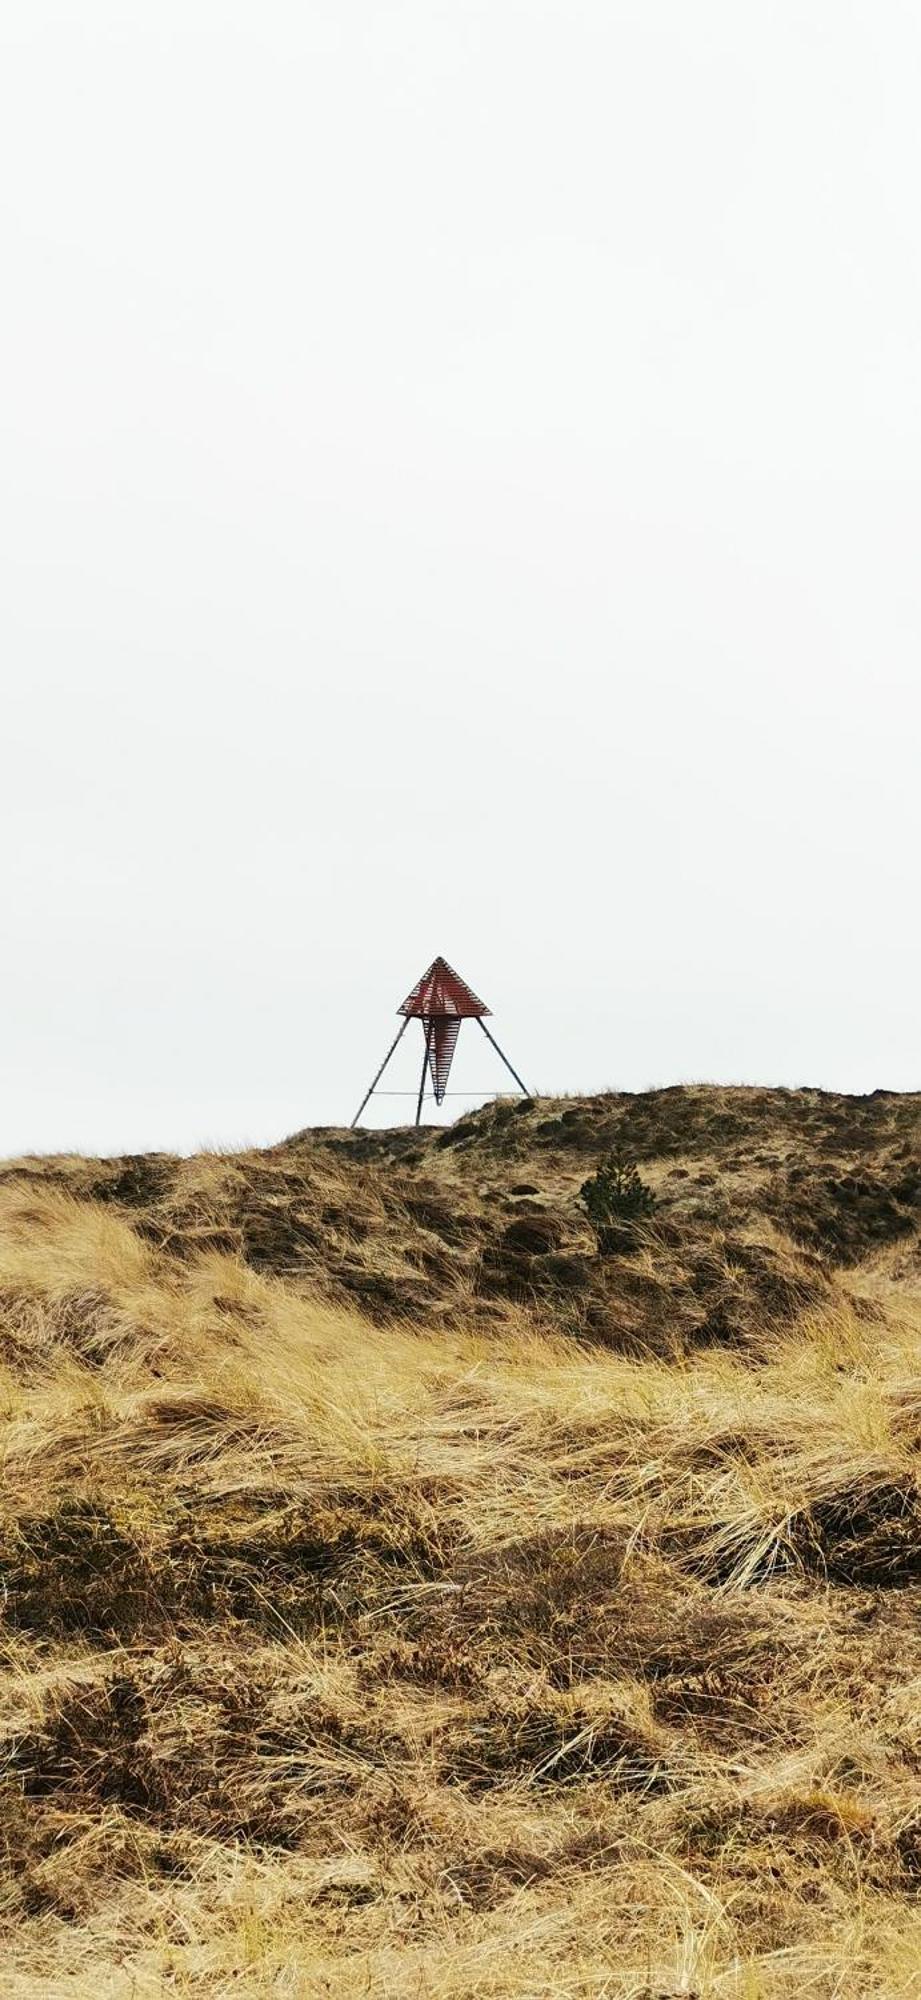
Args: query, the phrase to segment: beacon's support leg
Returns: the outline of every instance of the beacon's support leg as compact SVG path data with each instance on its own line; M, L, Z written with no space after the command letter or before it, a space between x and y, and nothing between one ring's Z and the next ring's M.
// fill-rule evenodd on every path
M496 1051L523 1093L527 1098L532 1095L499 1046L481 1017L477 1016L478 1024Z
M433 1021L427 1020L425 1026L425 1046L415 1122L417 1128L421 1121L421 1114L433 1032Z
M377 1086L408 1024L409 1017L404 1017L400 1028L369 1088L364 1097L351 1123L351 1130L356 1126L366 1105Z

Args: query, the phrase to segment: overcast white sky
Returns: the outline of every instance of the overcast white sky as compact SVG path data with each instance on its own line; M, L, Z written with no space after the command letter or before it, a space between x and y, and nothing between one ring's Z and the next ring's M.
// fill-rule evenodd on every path
M909 0L450 0L6 0L0 27L0 627L3 663L0 1151L135 1149L270 1140L308 1123L348 1122L396 1026L393 1010L437 951L493 1005L495 1032L534 1089L575 1091L695 1079L921 1087L917 776L921 637L921 14ZM460 1038L457 1088L500 1087L503 1073L472 1026ZM412 1087L422 1039L413 1025L393 1087ZM409 1102L382 1100L376 1123L412 1114Z

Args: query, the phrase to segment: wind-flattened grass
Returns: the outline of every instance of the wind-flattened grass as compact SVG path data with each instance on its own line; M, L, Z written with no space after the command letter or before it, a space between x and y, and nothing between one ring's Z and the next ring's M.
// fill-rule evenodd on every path
M186 1996L522 1996L859 2000L921 1994L921 1581L918 1570L921 1312L911 1281L880 1258L802 1309L747 1321L744 1339L628 1352L552 1329L539 1298L478 1318L475 1258L466 1269L472 1323L374 1325L327 1297L313 1276L214 1247L211 1196L246 1164L181 1163L203 1246L171 1247L164 1219L180 1166L112 1181L122 1194L100 1201L79 1184L104 1170L83 1162L72 1186L13 1176L0 1187L3 1485L0 1509L0 1923L5 1989L17 2000ZM421 1195L413 1224L448 1240L449 1193ZM394 1215L376 1181L360 1225L370 1270L377 1217ZM667 1309L671 1243L639 1253ZM303 1248L309 1203L293 1174ZM321 1197L341 1206L343 1168Z

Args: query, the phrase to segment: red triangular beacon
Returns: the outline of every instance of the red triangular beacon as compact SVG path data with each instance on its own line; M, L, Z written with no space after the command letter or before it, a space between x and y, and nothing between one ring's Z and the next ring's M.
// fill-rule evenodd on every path
M415 1123L420 1124L427 1072L430 1076L435 1102L440 1105L444 1099L453 1058L463 1019L475 1019L526 1097L530 1094L486 1026L483 1018L491 1011L442 956L438 956L416 984L397 1011L404 1017L399 1032L364 1098L351 1124L356 1125L410 1019L419 1019L423 1025L425 1046Z
M407 1017L428 1018L454 1017L458 1019L483 1017L491 1011L472 991L443 957L437 957L397 1011Z

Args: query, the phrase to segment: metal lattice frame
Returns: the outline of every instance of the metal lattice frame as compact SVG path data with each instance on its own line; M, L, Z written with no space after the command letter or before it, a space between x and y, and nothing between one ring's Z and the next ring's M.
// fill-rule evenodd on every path
M475 1019L524 1096L531 1094L488 1028L483 1017L491 1011L443 958L438 957L416 984L398 1011L404 1017L399 1030L351 1122L354 1129L381 1079L410 1020L419 1018L424 1030L425 1044L414 1124L420 1125L428 1071L436 1103L440 1105L444 1098L463 1019Z

